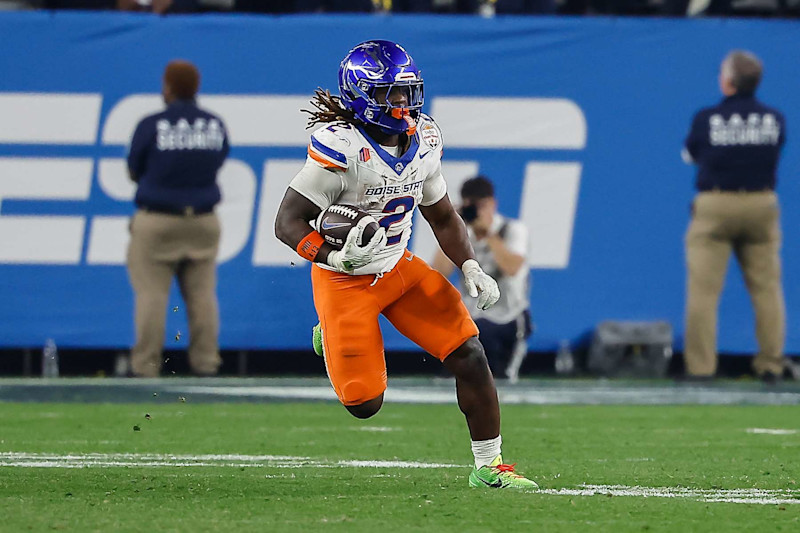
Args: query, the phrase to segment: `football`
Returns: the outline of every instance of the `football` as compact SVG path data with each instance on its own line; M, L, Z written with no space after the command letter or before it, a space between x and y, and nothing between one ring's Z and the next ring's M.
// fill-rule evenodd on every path
M356 226L363 228L360 240L357 245L362 246L368 242L379 228L377 221L365 211L355 206L343 204L334 204L322 211L317 220L317 229L326 242L338 250L342 248L351 229Z

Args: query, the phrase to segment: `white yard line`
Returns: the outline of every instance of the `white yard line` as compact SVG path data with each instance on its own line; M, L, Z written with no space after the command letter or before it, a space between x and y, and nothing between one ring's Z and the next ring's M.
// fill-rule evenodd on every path
M758 404L800 404L800 392L765 392L761 391L672 388L634 388L630 389L602 387L568 388L515 388L500 384L498 394L502 404L566 405L570 404L627 405L706 404L722 405L747 403ZM181 394L187 397L192 394L222 398L227 397L272 398L295 400L311 400L336 401L336 395L329 385L264 385L238 386L213 384L205 385L167 385L163 390L167 393ZM385 402L421 404L456 404L455 386L407 386L390 384L385 394Z
M296 456L225 454L154 454L108 453L69 454L14 452L0 452L0 467L78 468L131 467L213 467L312 468L409 468L416 469L439 468L455 468L468 469L469 465L390 460L363 461L359 460L343 460L339 461ZM535 492L544 495L585 497L600 496L652 498L676 498L715 503L736 503L772 505L800 504L800 489L694 489L682 487L651 487L616 485L597 485L585 484L576 488L542 489Z
M468 466L442 463L428 463L412 461L360 461L350 460L336 461L303 457L266 455L212 454L197 455L177 454L140 454L118 453L58 454L15 452L0 452L0 467L38 467L61 468L106 467L118 466L139 467L251 467L296 468L310 467L321 468L352 467L396 468L468 468Z
M594 496L676 498L683 498L712 503L724 503L773 504L800 504L800 490L775 490L750 488L746 489L694 489L679 487L650 487L615 485L582 485L577 489L543 489L536 492L554 495L567 496Z
M0 378L0 400L75 401L153 401L154 394L186 397L186 401L228 401L242 398L271 400L278 399L305 401L338 401L331 386L325 378L218 378L214 379L160 378L131 380L124 378L61 378L57 379L25 378L16 379ZM767 405L800 405L800 389L789 387L776 390L733 383L723 383L719 386L701 387L642 382L586 382L542 380L523 380L517 386L498 381L498 394L503 404L576 405L674 405L685 404L730 405L748 404ZM455 381L433 378L407 378L397 377L390 382L385 398L386 402L425 404L456 404Z
M759 428L747 428L747 433L754 434L782 435L793 435L798 433L798 430L792 429L781 429Z

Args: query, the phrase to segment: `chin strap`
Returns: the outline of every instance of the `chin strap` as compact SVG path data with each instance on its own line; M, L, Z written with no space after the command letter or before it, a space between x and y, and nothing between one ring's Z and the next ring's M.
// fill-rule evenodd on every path
M411 136L415 135L417 126L416 121L409 115L404 115L403 118L406 122L408 125L407 135Z

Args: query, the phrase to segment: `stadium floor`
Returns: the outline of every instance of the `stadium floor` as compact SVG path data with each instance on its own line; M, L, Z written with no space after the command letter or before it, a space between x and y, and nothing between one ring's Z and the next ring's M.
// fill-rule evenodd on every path
M769 388L756 381L721 381L700 386L664 381L532 379L498 384L503 408L503 457L540 486L540 490L488 492L470 488L471 455L468 430L455 406L454 380L398 377L390 379L387 402L379 415L366 421L350 416L337 404L326 378L169 378L148 380L100 378L0 379L0 531L141 531L332 532L353 533L431 531L467 533L483 531L726 533L733 531L800 531L800 467L795 459L800 448L800 388L794 382Z
M195 403L237 402L336 401L335 396L326 378L166 378L144 379L106 378L10 378L0 379L0 402L51 402L130 403L147 402L172 396L177 400ZM524 379L514 384L498 382L498 392L502 404L556 405L613 405L618 404L643 405L800 405L800 383L790 382L769 386L756 381L722 380L704 384L684 383L666 380ZM400 377L390 379L386 395L386 402L418 404L447 404L456 402L454 380L428 377Z

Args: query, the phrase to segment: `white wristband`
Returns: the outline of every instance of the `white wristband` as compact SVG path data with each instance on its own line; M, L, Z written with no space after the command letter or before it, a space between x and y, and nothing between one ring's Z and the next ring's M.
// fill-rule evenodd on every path
M462 272L466 274L467 272L478 271L482 271L482 270L478 262L474 259L468 259L462 264L461 268Z

